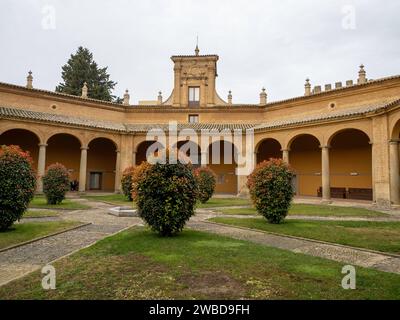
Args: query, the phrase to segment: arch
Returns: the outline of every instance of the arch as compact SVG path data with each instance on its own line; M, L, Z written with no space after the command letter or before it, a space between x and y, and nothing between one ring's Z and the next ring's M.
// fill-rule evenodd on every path
M184 153L190 160L193 165L197 166L201 164L201 149L200 147L197 143L190 140L180 140L175 143L172 148L176 148L180 151Z
M154 153L152 154L157 155L159 151L160 151L166 148L161 144L161 143L154 140L147 140L140 142L136 147L136 155L135 159L136 165L140 165L142 162L147 161L147 158L149 153Z
M89 137L91 138L86 139L86 145L89 146L91 142L97 139L102 139L107 140L111 142L112 142L116 149L116 150L120 150L120 147L118 142L112 137L108 135L102 135L104 134L97 135L97 134L94 136Z
M78 141L80 145L80 147L84 147L85 145L83 141L82 137L80 137L76 135L72 132L64 130L59 130L61 131L54 132L47 137L45 143L48 144L49 144L49 142L53 137L61 135L71 136L72 137Z
M282 147L279 141L273 138L266 138L258 142L255 148L256 155L257 159L256 158L256 163L259 163L263 161L268 160L272 158L282 158Z
M47 139L46 158L46 168L51 164L57 162L63 164L68 170L70 174L70 179L73 181L79 181L80 160L81 154L81 150L82 144L80 139L73 135L69 133L65 133L56 133L52 135Z
M337 131L329 140L330 152L330 171L331 191L342 190L339 194L332 192L332 197L343 197L351 199L373 200L372 171L372 148L369 136L362 130L349 128Z
M285 148L289 150L293 149L292 148L292 145L294 141L303 136L307 136L311 137L317 141L319 145L322 145L322 140L312 133L307 132L303 132L301 133L296 133L289 136L288 141Z
M400 119L396 119L398 120L395 120L391 130L391 139L394 140L398 140L400 136Z
M235 159L236 159L238 151L236 146L232 142L225 140L218 140L209 144L207 148L208 160L208 165L210 169L214 171L217 176L217 183L215 192L218 193L237 194L238 190L238 184L236 172L237 164Z
M322 171L321 164L321 159L320 140L312 134L298 134L290 140L290 151L289 162L295 173L293 184L297 195L304 196L318 196L320 188L322 187L321 172Z
M112 191L116 190L115 181L116 171L117 163L116 165L117 157L116 151L118 150L116 142L107 137L97 137L90 140L88 144L87 163L87 184L86 189L91 190Z
M335 131L330 133L326 141L328 146L331 146L332 142L336 136L344 132L353 131L362 133L368 140L370 143L372 140L372 139L370 135L362 129L356 127L350 126L351 127L347 127L336 130Z
M23 151L28 151L33 161L35 171L37 169L39 152L39 145L41 141L39 135L33 131L23 128L15 128L13 129L9 129L1 133L0 138L0 145L18 145Z

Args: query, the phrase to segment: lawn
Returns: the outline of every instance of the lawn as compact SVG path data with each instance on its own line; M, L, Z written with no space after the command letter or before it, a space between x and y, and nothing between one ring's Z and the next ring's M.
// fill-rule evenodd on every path
M57 217L59 214L57 212L49 210L29 210L24 213L23 218L34 218L51 217Z
M383 222L355 221L317 221L295 220L286 220L285 223L277 225L269 224L264 218L230 218L218 217L209 220L216 222L255 229L264 231L313 239L380 251L385 252L400 254L400 222Z
M342 277L341 270L343 265L337 262L304 255L212 234L188 230L175 237L161 238L144 228L132 228L114 236L104 239L93 246L60 260L54 264L57 271L57 290L43 290L41 286L42 274L38 271L4 286L0 287L0 300L7 299L400 299L400 275L381 272L369 269L357 268L357 290L345 290L341 288Z
M289 215L315 216L319 216L326 217L324 216L347 217L387 217L390 215L388 214L363 208L345 207L322 205L295 204L293 203L289 211ZM251 207L247 208L233 208L219 209L218 211L224 214L233 215L258 215L256 209Z
M200 201L197 205L197 208L206 208L235 206L246 206L251 204L250 200L249 199L241 198L212 198L204 204L200 203Z
M80 222L70 221L52 221L50 222L30 222L18 224L14 224L10 229L4 232L0 232L0 249L23 242L27 241L61 231L71 228L80 224Z
M61 204L56 205L52 205L48 204L46 198L43 196L35 196L34 198L29 205L30 208L51 209L64 209L73 210L84 209L88 209L91 207L90 206L68 199L64 199Z
M116 205L119 206L125 206L134 207L135 205L134 203L128 200L127 199L124 194L109 194L107 195L87 195L83 196L83 198L94 201L98 201Z

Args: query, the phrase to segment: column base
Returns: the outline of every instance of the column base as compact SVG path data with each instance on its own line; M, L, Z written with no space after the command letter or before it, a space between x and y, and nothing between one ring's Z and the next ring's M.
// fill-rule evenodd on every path
M321 202L321 204L323 204L327 205L332 204L332 200L330 199L322 199Z

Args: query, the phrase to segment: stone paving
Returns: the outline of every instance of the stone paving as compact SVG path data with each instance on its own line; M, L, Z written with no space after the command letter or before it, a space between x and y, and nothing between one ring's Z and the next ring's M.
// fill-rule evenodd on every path
M139 218L124 218L112 216L107 213L108 209L113 206L102 203L86 201L86 203L92 206L94 209L70 211L61 210L59 219L79 221L92 224L80 228L65 232L18 247L6 251L0 252L0 286L12 280L20 277L35 270L39 269L48 263L92 244L106 237L116 233L128 227L136 225L142 225L142 220ZM29 220L49 221L48 218L30 218Z
M91 224L83 227L46 238L18 247L0 253L0 286L40 268L46 264L95 243L99 240L116 233L126 228L136 225L143 225L143 221L137 217L118 217L108 214L108 209L114 206L105 203L83 200L93 209L68 211L60 211L58 219L79 221ZM354 248L279 235L269 234L264 232L228 226L207 222L207 219L218 216L236 217L232 215L224 215L214 212L219 208L196 209L196 215L188 222L188 227L196 230L214 233L238 239L245 240L298 253L306 254L354 265L400 274L400 257ZM305 219L319 219L324 220L333 219L330 217L306 217L299 217ZM45 221L49 218L30 218L29 221L36 220ZM381 218L382 219L394 219L398 221L398 218ZM349 217L339 218L346 221ZM369 220L378 218L361 218ZM244 218L252 216L239 216Z

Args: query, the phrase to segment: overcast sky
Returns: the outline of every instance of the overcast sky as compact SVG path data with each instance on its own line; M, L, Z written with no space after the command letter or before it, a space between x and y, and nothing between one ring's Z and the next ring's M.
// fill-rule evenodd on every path
M261 87L266 86L269 102L304 94L304 79L310 77L312 86L357 78L358 66L365 63L368 78L377 78L391 75L400 74L400 0L394 0L327 0L323 1L301 0L265 1L235 0L157 0L153 1L103 0L71 0L65 1L45 0L1 0L0 23L0 82L4 82L25 85L27 72L32 69L35 87L51 90L61 81L61 67L78 46L89 47L100 66L107 66L112 80L118 82L114 94L121 96L127 87L131 93L131 104L141 100L155 100L160 89L165 99L170 95L173 84L173 66L169 56L176 54L193 54L198 34L200 54L218 54L220 58L218 65L217 91L225 100L228 90L232 89L233 103L257 103Z

